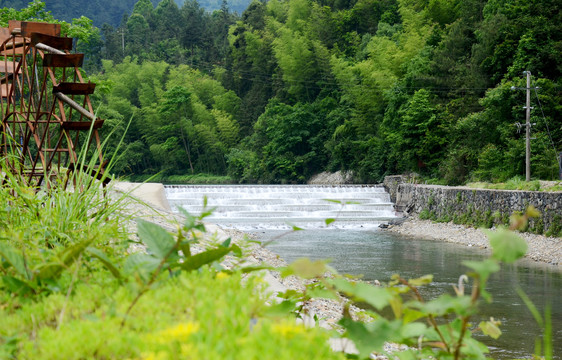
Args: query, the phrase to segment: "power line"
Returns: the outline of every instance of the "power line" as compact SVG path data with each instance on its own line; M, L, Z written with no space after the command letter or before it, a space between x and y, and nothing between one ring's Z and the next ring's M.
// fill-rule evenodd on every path
M538 92L537 91L538 87L535 86L534 88L537 101L546 127L549 138L554 151L555 156L559 167L559 179L562 180L562 153L558 154L557 153L556 147L552 138L552 136L545 116L544 113L542 105L538 96Z

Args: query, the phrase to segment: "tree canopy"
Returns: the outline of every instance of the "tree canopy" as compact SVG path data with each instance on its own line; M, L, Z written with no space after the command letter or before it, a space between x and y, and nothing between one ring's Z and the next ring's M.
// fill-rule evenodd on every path
M562 4L552 0L429 0L284 0L254 1L239 16L225 0L214 12L206 12L196 0L182 2L138 0L118 25L102 25L99 41L83 45L91 54L88 70L106 91L99 94L100 108L113 127L124 128L123 122L134 119L126 138L127 150L117 171L121 173L139 174L163 171L170 174L205 173L228 174L240 182L304 182L315 173L326 170L353 170L359 182L378 182L387 174L414 172L452 184L475 180L501 181L524 173L525 135L515 124L524 122L525 91L514 89L526 87L523 71L532 72L532 175L545 180L558 177L557 153L562 151L562 65Z

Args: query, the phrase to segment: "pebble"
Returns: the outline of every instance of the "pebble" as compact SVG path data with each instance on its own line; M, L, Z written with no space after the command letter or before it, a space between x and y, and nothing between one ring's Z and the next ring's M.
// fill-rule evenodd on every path
M451 223L435 223L430 220L422 220L415 218L409 218L401 224L387 228L386 230L408 236L437 240L460 244L470 247L476 247L489 250L489 244L487 236L482 229L477 229ZM526 257L535 261L543 263L558 266L562 271L562 238L548 237L530 233L517 233L528 243L528 249Z

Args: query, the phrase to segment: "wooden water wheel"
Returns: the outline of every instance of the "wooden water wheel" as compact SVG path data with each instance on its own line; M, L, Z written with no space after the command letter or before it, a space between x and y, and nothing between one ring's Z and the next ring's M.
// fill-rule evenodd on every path
M2 118L2 125L0 143L0 160L4 162L12 173L19 174L27 185L38 187L46 180L65 171L85 171L98 178L102 178L104 164L98 130L104 121L95 117L89 96L94 92L95 84L84 81L80 68L84 58L83 54L71 53L73 39L60 36L61 29L59 24L31 22L9 21L9 28L0 28L0 110ZM91 147L96 151L96 160L87 165L80 162L78 153Z

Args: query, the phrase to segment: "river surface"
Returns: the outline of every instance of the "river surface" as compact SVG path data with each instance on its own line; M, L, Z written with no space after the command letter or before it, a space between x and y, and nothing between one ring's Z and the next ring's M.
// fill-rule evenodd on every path
M461 261L483 259L488 255L485 250L437 241L411 238L379 230L368 231L336 230L310 230L294 232L285 236L267 247L289 262L301 257L307 257L311 259L331 259L331 264L338 272L356 275L362 274L365 280L378 280L386 283L394 273L406 278L415 278L425 274L434 274L434 283L423 289L423 295L429 299L443 293L453 293L452 285L457 284L459 276L467 271ZM483 320L491 317L502 322L502 336L496 340L486 337L476 337L490 347L492 357L500 359L529 358L534 351L535 338L542 332L516 292L515 288L519 285L543 313L546 303L552 306L554 358L561 359L562 348L562 274L557 267L539 264L528 260L522 260L514 264L503 266L501 271L493 276L489 281L486 289L493 295L493 302L482 304ZM255 232L259 240L265 241L283 232L272 230L261 230Z

